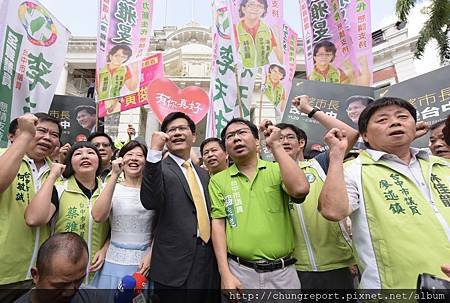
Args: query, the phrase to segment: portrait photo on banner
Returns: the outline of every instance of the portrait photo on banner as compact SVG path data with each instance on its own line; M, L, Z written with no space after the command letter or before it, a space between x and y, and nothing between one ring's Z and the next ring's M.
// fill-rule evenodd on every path
M242 64L244 68L250 68L261 67L271 63L283 64L284 60L281 44L281 40L283 21L283 0L232 0L229 2L231 18L234 30L233 35L236 56Z
M303 42L305 56L307 79L331 83L370 86L372 82L372 67L373 63L371 25L370 1L348 1L326 0L312 1L300 0L300 8L302 20Z

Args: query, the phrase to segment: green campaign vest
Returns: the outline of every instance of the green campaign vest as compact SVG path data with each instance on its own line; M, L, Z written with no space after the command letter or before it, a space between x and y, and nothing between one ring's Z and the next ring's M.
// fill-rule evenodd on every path
M322 216L318 210L318 202L319 196L324 184L325 174L317 161L313 159L299 164L304 172L310 185L310 191L303 203L299 204L291 203L290 212L294 228L295 242L295 246L294 255L297 260L295 267L299 271L313 271L317 272L326 271L348 267L355 264L352 251L351 245L345 238L339 222L335 222L329 221Z
M370 234L370 240L375 257L376 267L379 273L379 278L383 289L399 288L404 289L415 289L418 273L430 273L445 278L440 269L441 265L449 262L450 254L450 234L447 234L444 226L450 224L450 195L449 191L450 177L450 166L445 160L431 156L429 160L418 159L427 187L431 190L432 202L428 200L411 180L400 173L390 168L389 164L382 160L375 162L365 150L359 157L362 165L361 174L365 212ZM354 241L355 251L359 251L358 243ZM362 273L365 267L361 266Z
M16 177L8 188L4 192L0 193L0 285L8 284L23 281L27 279L31 279L29 272L30 267L34 265L37 255L37 251L39 247L50 235L50 227L47 225L33 228L26 225L24 218L24 214L27 206L35 194L35 182L32 175L31 169L25 157L22 161ZM0 154L4 153L6 149L1 149ZM43 180L48 174L48 170L45 174Z
M269 64L268 58L272 50L271 34L271 30L265 23L261 21L256 35L254 40L251 34L246 31L243 26L241 21L237 26L237 32L239 44L239 53L242 59L244 67L248 68L252 68L262 66Z
M88 243L90 261L98 250L100 250L104 244L109 232L110 226L108 222L100 223L96 223L91 216L91 212L92 208L100 194L102 187L102 181L97 177L98 187L89 201L77 184L74 175L65 180L56 185L59 197L59 208L55 226L55 233L64 232L73 232L78 234Z
M265 91L264 93L267 97L274 105L275 107L279 105L283 97L284 91L284 89L281 84L279 84L274 87L271 81L267 81Z
M311 80L333 83L340 83L340 71L334 67L330 64L329 67L328 72L326 76L324 76L320 73L314 68L309 78Z
M108 67L103 68L99 73L98 99L100 100L112 98L120 96L120 91L124 85L125 81L125 77L127 72L127 66L120 66L111 74Z

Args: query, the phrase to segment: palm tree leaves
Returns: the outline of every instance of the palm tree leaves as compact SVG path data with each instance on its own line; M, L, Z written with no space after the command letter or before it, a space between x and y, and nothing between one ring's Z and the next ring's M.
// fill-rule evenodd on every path
M425 8L425 12L429 17L427 21L424 24L420 32L415 53L415 58L422 58L425 47L431 40L435 39L438 44L440 58L442 63L446 63L450 62L450 44L449 40L450 38L449 34L450 26L450 0L432 0L429 5ZM396 12L401 21L405 21L409 15L410 11L418 1L416 0L397 0L396 5Z

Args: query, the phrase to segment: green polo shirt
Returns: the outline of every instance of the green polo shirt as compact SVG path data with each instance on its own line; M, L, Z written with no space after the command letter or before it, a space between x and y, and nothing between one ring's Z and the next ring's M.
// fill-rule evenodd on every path
M294 240L293 229L289 211L289 196L284 189L279 164L258 160L256 176L251 180L241 173L235 165L213 176L209 184L209 191L212 205L211 214L213 219L226 218L227 252L247 260L274 260L292 254L294 247Z

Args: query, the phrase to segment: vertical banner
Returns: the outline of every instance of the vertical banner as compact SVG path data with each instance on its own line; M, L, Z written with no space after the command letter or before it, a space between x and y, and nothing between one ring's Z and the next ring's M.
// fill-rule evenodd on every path
M151 84L155 79L163 78L164 74L164 70L162 53L157 53L159 54L152 55L142 60L141 71L140 87L138 92L122 97L99 101L98 110L98 114L99 118L105 117L107 115L124 111L134 108L143 106L148 104L148 91Z
M303 36L307 76L309 80L315 80L325 82L351 84L370 86L372 82L372 67L373 63L371 29L370 0L299 0L302 19Z
M253 68L266 66L272 63L282 65L284 64L284 56L282 50L281 40L283 27L283 0L229 0L229 10L233 29L232 33L235 58L241 63L244 68Z
M66 28L37 1L26 1L10 0L0 2L0 57L0 146L7 146L7 131L11 120L25 113L48 112L63 66L67 49L69 34Z
M206 134L206 138L219 136L222 130L233 117L242 117L246 119L250 119L250 111L251 97L253 92L256 75L256 71L252 69L240 68L237 67L231 39L232 31L232 26L228 9L227 0L213 0L212 4L213 14L213 22L212 37L213 45L211 75L210 96L211 103L207 119Z
M347 29L350 25L350 36L355 52L357 62L356 62L359 69L355 75L354 81L350 83L363 86L371 86L373 83L373 64L372 41L371 15L370 0L348 0L344 1L341 10L343 14L344 22Z
M263 98L273 104L275 111L275 116L277 121L280 121L286 105L286 101L289 95L291 89L292 83L296 68L296 62L297 42L298 36L296 32L286 24L284 24L282 33L281 42L282 49L284 60L284 64L280 65L281 64L272 63L264 68L263 86L262 88Z
M100 6L98 27L97 48L97 94L98 100L102 100L120 97L138 92L140 81L141 65L140 60L147 55L150 41L150 33L152 24L153 6L153 0L100 0Z

